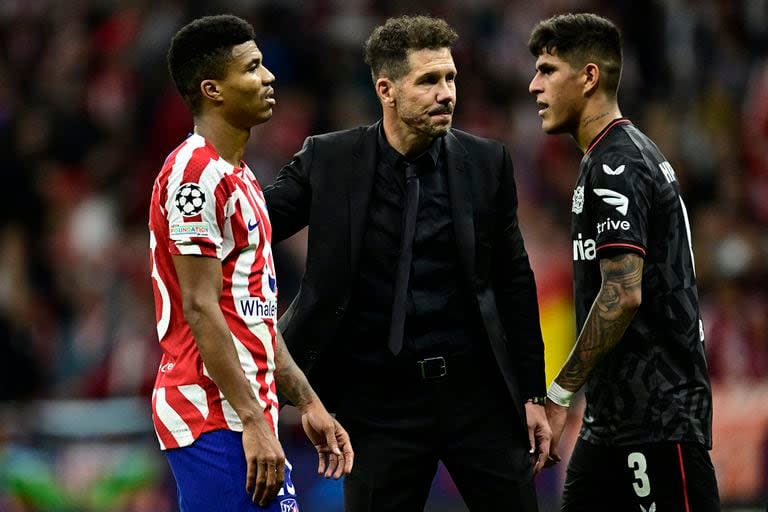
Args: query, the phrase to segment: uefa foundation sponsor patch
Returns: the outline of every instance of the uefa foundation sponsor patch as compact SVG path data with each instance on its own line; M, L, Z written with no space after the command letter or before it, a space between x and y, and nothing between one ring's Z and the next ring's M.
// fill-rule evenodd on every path
M207 237L209 234L209 222L191 222L189 223L172 224L170 227L170 235L171 239L185 238L190 237Z

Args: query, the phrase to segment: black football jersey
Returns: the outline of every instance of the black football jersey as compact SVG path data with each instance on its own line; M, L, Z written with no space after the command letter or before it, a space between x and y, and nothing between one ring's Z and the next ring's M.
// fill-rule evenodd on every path
M711 447L712 398L704 350L704 329L701 321L688 216L673 169L654 143L626 119L617 119L608 125L593 141L582 160L572 202L572 229L575 297L577 326L580 333L601 285L600 258L623 252L633 252L643 256L642 303L620 342L595 368L586 385L586 409L580 435L584 440L601 445L623 445L665 441L692 441Z

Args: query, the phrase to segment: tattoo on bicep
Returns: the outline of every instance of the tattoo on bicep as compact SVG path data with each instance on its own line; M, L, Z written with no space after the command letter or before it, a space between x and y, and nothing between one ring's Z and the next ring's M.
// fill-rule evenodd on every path
M636 304L634 297L641 292L642 280L643 259L635 254L627 253L610 258L600 259L600 266L602 277L602 286L595 300L573 350L557 378L557 382L566 389L575 390L582 386L597 363L618 343L635 314L635 308L626 304Z

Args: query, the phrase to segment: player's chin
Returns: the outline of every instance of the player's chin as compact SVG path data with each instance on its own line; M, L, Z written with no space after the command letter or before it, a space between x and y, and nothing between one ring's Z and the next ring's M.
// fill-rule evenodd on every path
M254 124L261 124L266 122L270 120L273 114L272 108L270 107L261 111L256 115L254 120Z
M446 135L450 129L452 125L451 118L446 121L437 123L431 123L429 131L433 137L437 137Z
M564 133L564 129L562 125L551 121L552 120L542 119L542 130L547 134L553 135L556 134Z

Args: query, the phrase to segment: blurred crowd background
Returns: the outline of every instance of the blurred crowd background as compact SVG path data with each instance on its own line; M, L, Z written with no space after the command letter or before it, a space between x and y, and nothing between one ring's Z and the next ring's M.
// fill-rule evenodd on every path
M266 65L275 73L277 103L272 121L254 129L245 159L266 185L309 135L374 122L380 114L361 47L373 27L394 14L427 13L446 18L461 36L453 54L459 70L455 127L505 142L513 155L520 199L520 221L537 279L550 380L571 348L575 336L571 294L570 203L580 155L569 138L543 136L528 85L535 64L525 45L532 25L555 13L589 10L610 17L624 30L625 63L620 99L623 113L656 141L678 173L690 215L715 401L715 462L722 498L728 510L761 510L768 496L768 21L768 0L537 0L208 0L0 0L0 173L4 192L0 199L0 511L80 511L175 512L175 487L151 430L149 399L159 356L149 275L147 213L152 182L166 155L193 129L190 117L169 79L164 56L177 28L199 15L228 12L244 16L254 25ZM292 410L284 410L281 431L304 511L341 511L341 485L314 476L315 459ZM294 295L303 267L305 233L276 247L281 311ZM427 510L466 511L445 471L437 476ZM538 481L543 512L555 510L564 475L562 467L542 473ZM572 442L579 423L575 410L565 443Z

